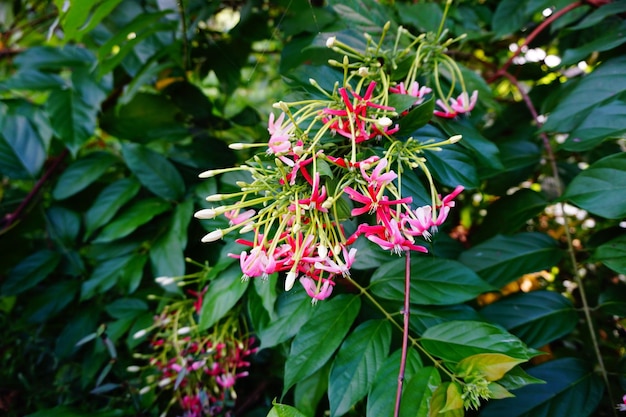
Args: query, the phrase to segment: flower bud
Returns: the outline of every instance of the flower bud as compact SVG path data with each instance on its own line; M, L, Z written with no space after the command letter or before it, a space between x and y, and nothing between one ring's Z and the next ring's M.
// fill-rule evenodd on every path
M202 209L195 213L194 216L195 217L199 219L211 219L215 218L218 213L215 209Z
M362 77L367 77L369 74L368 68L366 67L360 67L358 70L358 75Z
M326 41L326 47L331 48L335 45L336 39L336 37L334 36L330 36Z
M191 329L189 326L184 326L186 327L181 327L181 328L177 330L177 334L180 335L184 335L190 333Z
M171 277L167 277L163 276L161 277L159 277L155 278L155 282L163 286L166 286L174 283L175 281L175 279Z
M150 393L151 387L149 386L143 386L139 391L139 395L143 395L148 393L149 391Z
M127 372L135 373L140 371L142 369L138 366L132 365L133 366L129 366L126 368Z
M381 127L384 128L391 126L393 122L389 117L384 116L376 120L378 121L376 123L376 124Z
M326 259L328 254L328 248L325 246L321 244L318 247L318 255L319 255L321 259Z
M289 291L292 289L297 277L297 273L296 273L295 269L293 269L287 273L285 281L285 291Z
M170 384L171 383L171 379L169 378L164 378L158 382L158 386L160 387L164 387Z
M138 339L143 337L147 334L147 330L145 329L143 329L138 331L133 335L133 339Z
M223 231L220 229L218 229L214 231L209 233L202 238L201 241L205 243L212 242L216 241L223 238Z
M223 200L224 198L225 197L221 194L213 194L215 195L210 195L206 197L206 201L210 202L214 202Z
M462 135L455 135L449 138L449 142L452 144L459 142L462 138Z

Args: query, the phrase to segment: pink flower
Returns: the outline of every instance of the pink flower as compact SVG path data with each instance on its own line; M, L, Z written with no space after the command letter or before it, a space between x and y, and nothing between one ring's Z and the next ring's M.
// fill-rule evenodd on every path
M255 210L250 209L241 213L237 210L233 210L225 212L224 215L229 221L229 225L231 226L240 224L246 221L255 215Z
M324 208L322 205L326 200L327 195L325 185L319 188L320 178L320 173L316 172L314 176L312 189L310 198L298 200L299 204L304 206L305 209L313 210L314 209L323 212L328 212L328 209Z
M365 166L361 165L360 169L363 177L368 183L369 186L375 186L378 188L382 187L397 178L396 173L390 170L382 175L381 172L386 168L388 164L388 160L384 158L379 160L371 175L368 175L365 170Z
M344 246L342 250L344 258L343 262L336 257L334 261L330 256L326 258L322 261L315 262L314 267L321 270L334 274L340 274L344 276L349 276L350 274L349 270L353 263L356 255L357 249L353 248L348 252Z
M311 278L307 276L300 277L300 282L303 286L308 295L312 298L314 302L328 298L331 294L335 284L332 280L321 278L321 284L318 288L318 282Z
M375 230L371 229L369 235L366 228L366 237L371 241L379 245L382 249L389 250L394 253L399 255L408 250L412 250L425 253L428 252L426 248L422 246L414 244L412 240L407 239L400 229L400 226L396 219L391 219L386 226L379 226L376 230L377 233L370 233Z
M470 98L465 90L456 100L452 99L450 100L451 108L459 114L470 112L474 108L477 101L478 91L474 90Z
M262 276L265 280L272 273L276 272L276 264L275 259L267 254L263 248L256 246L251 249L249 254L244 250L239 257L240 261L240 266L245 278Z
M235 375L234 375L230 373L224 373L224 374L216 376L215 380L218 385L223 388L228 388L233 387L236 381Z
M417 98L416 102L413 104L418 105L422 103L426 94L433 92L431 88L424 86L420 87L418 82L413 81L408 91L403 82L399 83L397 87L390 87L389 91L396 94L402 94L409 95L413 96Z
M291 144L290 139L292 135L293 127L292 123L283 126L283 122L285 117L285 113L282 113L275 122L274 119L274 115L272 112L269 117L268 130L271 136L268 145L268 154L276 154L288 152L291 148Z
M436 104L444 110L434 110L433 114L439 117L451 119L456 117L458 113L451 109L453 108L447 106L441 99L437 99L439 100L436 100Z
M625 394L622 398L622 402L621 404L617 404L616 409L620 411L626 411L626 396Z

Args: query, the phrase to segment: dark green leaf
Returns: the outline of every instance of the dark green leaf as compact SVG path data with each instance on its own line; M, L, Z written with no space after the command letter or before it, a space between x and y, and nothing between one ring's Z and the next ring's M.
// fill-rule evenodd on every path
M80 42L85 34L89 33L93 29L106 17L109 15L122 0L106 0L98 2L91 2L87 1L70 3L69 7L64 7L64 1L56 0L57 6L64 12L59 15L64 34L63 39L64 42L76 41Z
M42 323L53 318L57 314L70 304L75 298L80 287L80 283L75 281L62 281L47 286L38 292L29 296L29 303L26 311L24 315L30 323Z
M126 265L133 257L133 255L125 255L106 260L96 265L89 279L82 284L81 291L81 301L89 299L93 297L99 292L104 292L114 287L123 273Z
M61 259L61 255L57 252L45 249L38 251L23 259L10 271L6 280L2 286L2 293L6 296L19 294L33 287L43 280L55 270Z
M368 397L367 402L366 417L392 417L395 403L395 389L397 385L401 359L401 350L398 349L385 359L376 376ZM409 349L407 353L405 373L405 380L410 381L415 374L422 368L422 363L419 355L415 349ZM410 395L405 389L404 395Z
M118 215L113 221L103 228L101 232L94 241L96 243L108 242L125 237L134 231L139 227L151 221L156 216L166 211L171 208L171 204L160 199L154 198L148 198L137 202Z
M626 103L620 100L616 100L601 104L593 108L585 115L585 119L570 133L565 141L560 147L569 151L586 151L594 148L606 140L622 138L626 130L625 126L626 120Z
M596 8L583 19L575 25L569 28L569 30L579 30L588 28L602 22L607 18L613 17L620 13L626 12L626 3L622 1L616 1L600 5L602 6Z
M39 71L35 69L25 68L16 73L10 78L3 82L0 82L0 90L45 90L68 87L66 81L58 75Z
M443 146L440 151L424 151L428 166L434 178L440 183L453 188L459 185L461 185L468 189L473 189L478 187L479 181L474 161L467 151L455 145Z
M68 166L68 167L60 176L53 190L52 194L55 199L60 200L67 198L81 191L100 178L118 159L111 154L106 152L93 152L83 158L77 160Z
M610 24L610 22L606 22L603 26L600 36L596 36L593 40L583 45L576 48L568 48L564 51L561 64L566 66L575 64L586 58L593 53L605 51L615 48L626 42L626 38L624 35L626 32L626 21L621 21L620 23Z
M71 210L58 206L51 206L46 212L46 218L48 222L48 231L51 237L59 242L64 246L72 246L76 243L80 228L80 224L81 220L79 214Z
M181 198L185 191L185 185L180 174L172 164L162 155L141 145L129 143L122 143L122 153L126 162L131 170L138 178L141 183L153 193L167 200L177 200Z
M606 61L594 71L575 84L572 80L565 87L565 92L560 94L558 104L550 113L546 122L541 129L547 132L571 132L591 113L594 108L614 100L618 97L618 93L626 90L626 57L621 56Z
M339 346L349 330L360 308L360 298L346 295L340 295L316 305L315 319L307 322L300 328L292 343L290 353L285 363L284 386L283 393L287 392L293 385L309 376L319 369L328 361ZM325 323L321 327L319 323Z
M400 417L417 417L426 416L428 412L431 399L435 390L441 383L441 378L439 373L436 368L430 366L419 369L411 378L405 378L406 382L403 390L402 399L400 410Z
M542 156L540 147L534 142L527 140L508 140L497 144L498 146L502 163L506 170L511 170L539 164Z
M144 275L144 267L148 258L144 253L131 258L124 267L122 275L120 276L119 283L123 289L123 293L127 294L131 294L138 289Z
M212 326L220 320L237 302L243 295L248 286L249 281L242 281L241 276L241 270L238 264L232 264L229 268L224 271L215 279L211 281L205 294L200 314L199 325L199 329L206 329Z
M185 267L184 250L187 244L187 230L193 214L193 203L191 199L187 199L175 207L174 214L170 226L164 234L155 241L150 250L150 258L152 265L152 269L155 276L179 276L184 275Z
M21 68L34 69L44 69L53 70L62 69L68 67L90 67L96 58L90 51L84 48L71 45L67 45L61 48L57 48L48 46L36 46L28 48L17 56L14 61L15 65Z
M115 215L120 208L136 195L141 187L139 183L133 178L124 178L109 185L104 189L100 193L93 204L85 214L86 233L85 234L87 238L96 230L103 225L108 223Z
M148 305L144 300L137 298L119 298L106 306L105 311L112 317L118 319L135 317L148 310Z
M87 413L78 409L73 408L66 406L56 406L58 407L47 409L43 409L34 413L26 415L25 417L96 417L123 417L125 413L123 410L111 410L91 411Z
M42 167L46 157L46 145L31 122L27 117L20 115L6 115L8 109L0 104L0 112L4 113L3 120L0 120L0 172L15 178L34 178L38 174Z
M562 255L561 251L556 241L547 235L536 232L529 232L508 236L498 235L462 253L459 260L495 287L500 288L525 274L539 271L551 267L559 262Z
M437 305L447 305L459 303L472 299L483 293L494 289L468 268L456 261L425 256L413 256L411 260L411 288L410 301L414 304ZM405 259L396 259L384 264L375 271L371 279L370 289L373 295L386 299L400 301L404 299L405 266Z
M492 26L496 37L501 37L507 34L513 33L518 31L528 24L530 19L534 13L542 11L550 2L545 0L541 1L523 0L505 0L499 2L492 19Z
M431 306L420 308L412 306L410 309L410 328L418 334L422 334L428 328L443 322L453 320L465 320L480 321L484 318L471 307L465 304L457 304L448 306Z
M578 314L570 301L558 293L549 291L536 291L528 293L519 293L503 299L487 306L480 311L481 315L496 324L500 324L506 329L520 338L528 345L535 348L541 347L570 333L576 326L578 322Z
M426 330L421 338L422 346L432 355L447 361L456 363L467 357L482 353L502 353L514 358L527 360L537 355L537 351L527 348L525 344L517 338L499 327L488 323L468 321L449 321L437 325Z
M581 208L599 216L611 219L619 219L626 216L626 153L618 153L604 158L596 162L576 176L566 189L562 198L570 201Z
M311 298L301 289L292 289L291 291L281 293L278 298L276 306L276 319L270 321L268 326L257 330L258 335L261 342L260 349L273 347L289 339L295 335L316 311L316 307L311 305Z
M531 376L520 366L516 366L504 375L504 376L497 382L508 390L515 390L524 386L531 384L542 384L546 382L542 380Z
M306 415L311 416L316 415L316 410L321 399L328 390L330 369L331 363L329 362L313 374L296 384L294 392L295 407Z
M618 285L614 285L609 287L599 295L598 306L604 313L621 317L626 317L626 286L620 284Z
M409 135L421 127L425 125L432 119L435 102L433 98L428 100L413 108L405 115L401 116L399 123L400 129L396 135L403 136Z
M439 24L443 18L443 11L440 4L436 3L403 3L399 2L394 4L398 11L398 15L402 24L414 26L414 27L423 32L437 32Z
M340 416L345 414L360 400L365 396L370 389L377 372L388 353L391 340L391 326L387 320L370 320L361 324L349 335L341 346L331 368L329 383L329 399L331 416Z
M527 385L515 391L515 397L489 402L481 413L481 417L499 417L505 415L509 417L562 416L573 415L581 417L593 416L601 399L604 389L601 379L586 363L579 359L571 358L564 358L551 361L532 368L528 372L531 376L546 381L546 384L536 385L537 384Z

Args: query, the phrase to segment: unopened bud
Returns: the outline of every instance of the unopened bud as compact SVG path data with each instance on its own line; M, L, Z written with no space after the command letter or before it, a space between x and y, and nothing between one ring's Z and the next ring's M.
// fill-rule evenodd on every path
M144 337L147 333L148 332L144 329L138 331L133 335L133 339L138 339Z
M171 379L169 378L164 378L158 382L158 386L160 387L164 387L170 384L171 383Z
M212 242L216 241L223 238L223 231L220 229L218 229L214 231L209 233L202 238L201 241L205 243Z
M195 213L194 216L195 217L199 219L211 219L215 218L218 213L215 209L202 209Z
M149 386L143 386L139 391L139 395L143 395L148 393L149 391L150 393L151 387Z
M335 45L336 39L336 37L334 36L330 36L326 41L326 47L331 48Z
M254 230L254 224L252 223L248 223L241 228L239 233L242 234L250 232Z
M318 255L319 255L321 259L326 259L328 254L328 248L326 248L326 246L320 244L318 247Z
M239 143L233 143L228 145L229 148L235 150L241 150L245 148L245 144Z
M384 128L391 126L393 122L389 117L384 116L378 119L377 120L377 125Z
M358 70L358 75L362 77L367 77L369 74L368 68L366 67L360 67Z
M155 282L163 286L166 286L174 283L175 282L174 278L170 277L168 277L162 276L164 277L159 277L155 278Z
M462 135L456 135L449 138L449 142L452 144L459 142L462 138Z
M132 365L133 366L129 366L126 368L127 372L135 373L140 371L142 369L138 366Z
M206 201L210 202L214 202L223 200L224 198L225 197L221 194L213 194L215 195L210 195L206 197Z
M296 274L295 270L292 270L287 273L285 281L285 291L289 291L292 289L297 277L297 272Z
M191 329L190 327L186 326L185 327L181 327L181 328L177 330L177 334L180 335L184 335L190 333Z
M329 209L331 208L334 202L334 200L332 197L328 197L322 204L322 208Z

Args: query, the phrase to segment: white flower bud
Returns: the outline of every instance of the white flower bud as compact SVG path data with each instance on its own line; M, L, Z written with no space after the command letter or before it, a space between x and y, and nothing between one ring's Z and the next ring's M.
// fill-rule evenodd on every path
M174 283L175 281L175 279L171 277L167 277L163 276L161 277L159 277L155 278L155 282L163 286L166 286Z
M319 255L321 259L326 259L328 254L328 249L327 247L323 245L319 245L318 248L318 255Z
M206 201L210 202L214 202L223 200L224 198L225 197L221 194L213 194L215 195L210 195L206 197Z
M449 138L449 142L452 144L459 142L462 138L462 135L456 135Z
M217 174L216 170L208 170L199 174L199 178L208 178L212 177Z
M211 219L215 218L218 213L215 209L204 209L195 213L194 216L195 217L199 219Z
M209 233L202 238L201 241L205 243L212 242L216 241L223 238L223 231L220 229L218 229L214 231Z
M335 45L336 39L336 37L334 36L330 36L326 41L326 47L331 48Z
M292 289L297 277L297 272L296 274L295 270L292 270L287 273L285 281L285 291L289 291Z
M365 77L369 75L369 72L367 67L360 67L358 70L358 75L362 77Z
M158 382L158 386L160 387L164 387L170 384L171 383L171 379L169 378L164 378Z
M177 330L177 334L180 335L184 335L190 333L191 329L189 326L184 326L186 327L181 327L181 328Z
M138 331L133 335L133 339L138 339L144 337L147 333L148 332L144 329Z
M151 387L149 386L143 386L139 391L139 395L143 395L148 393L149 391L150 393Z
M254 224L250 222L250 223L245 224L240 230L239 232L240 234L244 234L250 232L254 230Z
M228 145L229 148L235 150L240 150L244 149L245 145L246 144L238 143L233 143Z
M391 126L393 122L389 117L384 116L378 119L377 120L377 125L384 128Z
M138 366L132 365L133 366L129 366L126 368L127 372L135 373L140 371L142 369Z

